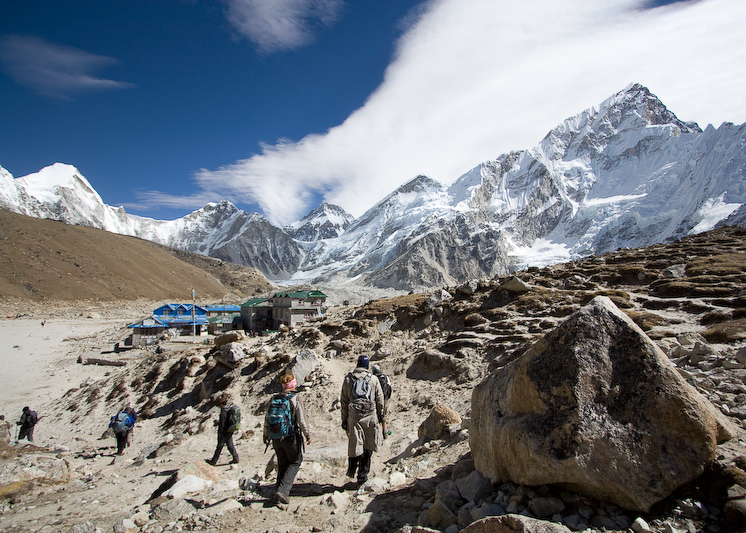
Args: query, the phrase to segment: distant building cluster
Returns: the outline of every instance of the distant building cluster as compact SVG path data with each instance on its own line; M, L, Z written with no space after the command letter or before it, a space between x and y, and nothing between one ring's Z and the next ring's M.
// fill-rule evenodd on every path
M239 305L210 305L202 306L186 303L166 304L154 310L152 315L128 326L132 333L124 342L125 346L142 346L152 344L165 336L173 338L181 336L200 336L204 334L216 334L231 330L243 330L250 333L260 333L278 330L281 326L294 327L314 317L321 317L326 310L326 295L316 289L291 292L279 292L267 298L252 298Z

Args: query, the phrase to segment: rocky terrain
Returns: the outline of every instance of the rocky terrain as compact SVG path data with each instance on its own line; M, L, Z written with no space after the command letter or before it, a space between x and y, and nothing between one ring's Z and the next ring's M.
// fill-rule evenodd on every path
M745 230L729 226L669 244L617 251L579 261L471 282L426 293L372 300L365 305L338 307L306 326L264 337L214 339L211 344L164 342L150 349L118 353L127 366L97 371L62 395L37 406L47 417L40 422L35 445L3 447L0 465L0 527L5 531L136 531L158 533L165 531L407 531L580 531L743 532L746 503L746 279ZM522 366L549 342L557 349L577 346L578 331L584 331L580 311L605 301L636 336L634 342L655 342L652 355L675 388L692 392L712 437L702 437L705 462L697 474L650 503L621 505L609 489L609 499L596 498L589 486L546 477L540 484L522 483L517 477L490 482L476 468L486 459L471 454L481 437L473 432L472 394L486 378ZM360 354L369 355L392 379L394 393L388 405L388 437L374 458L371 479L359 488L345 477L346 436L340 427L339 396L342 381ZM302 392L313 437L286 508L270 504L274 480L270 457L260 438L265 405L286 368L303 378ZM242 409L243 419L237 446L242 462L229 466L226 451L215 469L205 463L215 446L216 398L229 392ZM114 439L102 438L110 415L131 400L140 414L132 445L121 458L114 456ZM633 410L638 399L597 382L610 409ZM692 436L653 444L667 451L685 447ZM550 469L537 459L524 470L544 476ZM560 370L545 377L562 390L565 373ZM639 495L651 495L651 488L639 480ZM628 361L628 372L641 371ZM628 426L643 423L631 416ZM655 388L640 388L640 396ZM660 476L679 479L662 470ZM111 332L112 343L121 332Z

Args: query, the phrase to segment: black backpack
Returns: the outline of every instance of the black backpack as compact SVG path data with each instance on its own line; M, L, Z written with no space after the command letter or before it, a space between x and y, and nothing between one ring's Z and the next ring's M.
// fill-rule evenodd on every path
M230 433L237 431L240 427L241 419L241 415L239 407L234 405L229 408L227 415L226 426L226 431Z
M392 392L392 388L390 378L386 375L381 373L376 375L380 382L385 400L391 399Z
M26 415L25 424L26 427L34 427L38 421L38 417L36 411L30 410L29 410Z

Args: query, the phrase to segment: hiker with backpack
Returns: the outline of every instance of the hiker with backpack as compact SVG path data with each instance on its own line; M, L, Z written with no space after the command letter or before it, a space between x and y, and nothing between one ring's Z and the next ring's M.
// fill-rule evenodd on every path
M274 396L270 401L264 425L263 436L264 442L267 446L271 442L275 452L278 466L276 487L273 498L276 503L289 505L289 494L303 459L304 444L303 439L310 444L311 438L306 421L303 403L296 391L297 382L292 374L284 374L280 379L283 392Z
M130 446L134 432L134 424L136 423L138 415L132 405L132 402L128 402L126 406L125 406L123 410L131 419L132 417L133 425L127 433L126 438L126 447Z
M25 437L29 442L33 442L33 436L34 428L38 421L38 417L36 412L32 410L28 406L24 406L20 420L16 424L20 426L17 441L23 440Z
M373 374L379 381L383 392L384 402L384 417L388 407L388 401L391 397L392 391L391 381L387 375L382 373L380 366L377 364L373 364L372 369ZM381 423L382 427L382 435L385 440L388 435L386 428L386 423L385 421Z
M366 482L370 468L372 454L378 450L382 443L382 435L381 426L385 427L385 405L383 391L379 380L372 375L369 369L369 358L362 354L358 359L356 368L345 377L341 393L341 406L342 428L348 433L348 464L347 477L354 478L356 474L359 486Z
M212 459L205 461L214 467L216 465L224 447L226 445L232 457L230 464L235 464L239 463L239 457L233 441L233 433L240 428L240 410L238 406L233 404L229 396L225 395L219 399L218 404L221 408L218 421L216 422L217 430L217 446Z
M117 455L123 455L124 449L127 445L129 434L134 426L135 421L124 409L111 417L109 426L113 431L116 439L117 447Z

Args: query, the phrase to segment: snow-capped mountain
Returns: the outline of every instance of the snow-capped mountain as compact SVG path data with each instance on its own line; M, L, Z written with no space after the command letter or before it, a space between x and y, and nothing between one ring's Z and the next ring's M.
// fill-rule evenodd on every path
M313 210L299 221L289 225L284 228L285 233L297 240L307 242L312 242L324 239L328 239L337 237L348 228L355 218L339 206L324 203Z
M480 164L447 187L425 176L419 176L397 189L355 221L339 207L324 204L299 221L280 230L258 214L243 212L228 202L214 203L172 222L127 215L123 209L107 206L74 166L56 164L28 177L14 179L0 167L0 207L30 215L97 227L259 268L271 279L288 283L344 283L409 290L456 284L472 278L490 277L528 266L541 266L621 248L643 246L710 229L720 222L742 224L746 216L746 125L727 124L702 130L694 123L683 123L646 89L635 84L558 125L533 149L505 154Z

